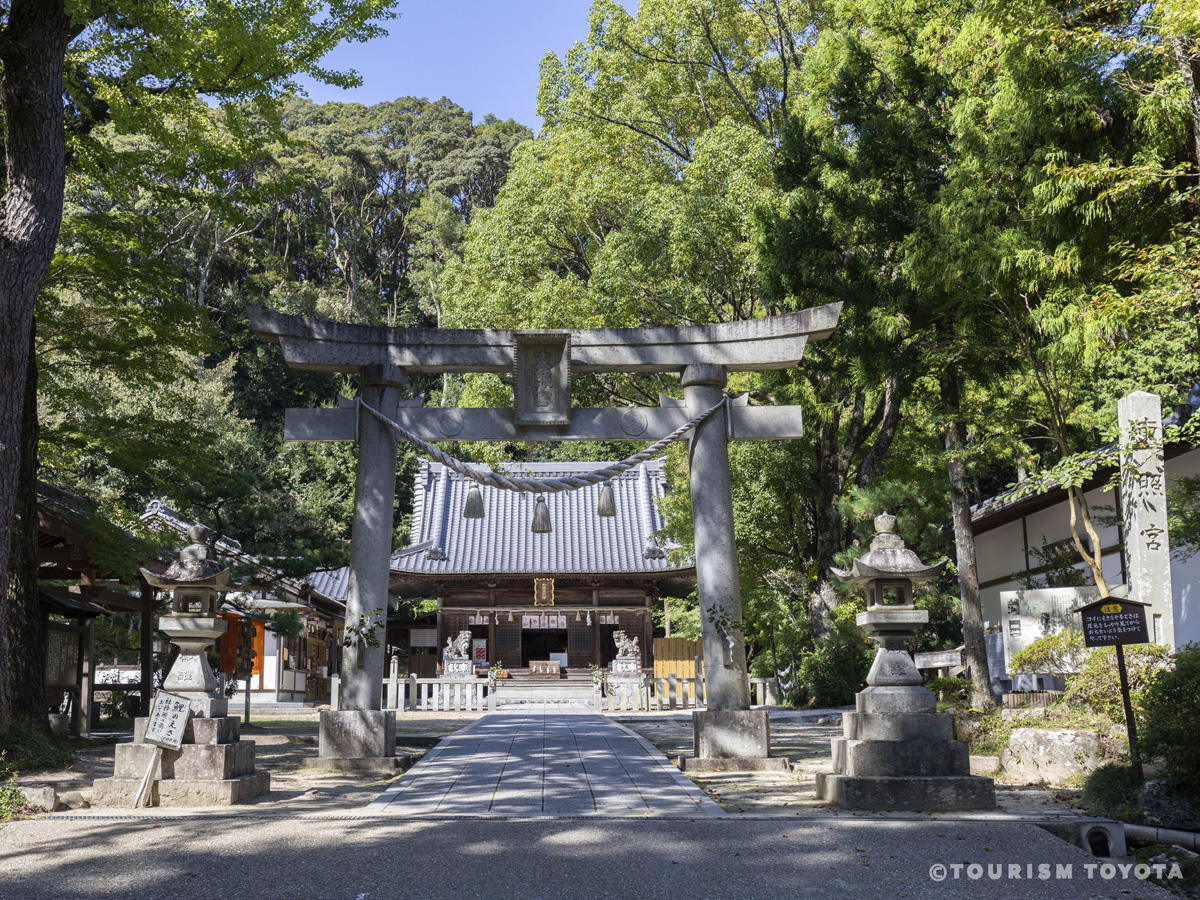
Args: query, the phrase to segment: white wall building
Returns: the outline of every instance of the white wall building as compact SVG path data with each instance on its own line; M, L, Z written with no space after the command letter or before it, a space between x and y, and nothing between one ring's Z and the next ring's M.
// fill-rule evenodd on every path
M1063 590L1030 590L1031 585L1040 588L1054 587L1055 575L1070 567L1082 574L1083 584L1092 585L1091 573L1074 550L1066 492L1060 489L1014 501L1008 492L972 507L984 620L989 632L1003 631L1006 663L1012 652L1046 633L1061 630L1062 606L1069 598ZM1200 640L1200 554L1178 558L1172 553L1171 568L1172 593L1170 609L1149 609L1148 630L1153 639L1164 641L1164 616L1172 616L1175 647ZM1127 582L1125 544L1121 526L1121 491L1103 491L1112 470L1102 470L1086 493L1101 546L1102 573L1110 589ZM1200 449L1170 445L1166 453L1167 490L1180 477L1200 476Z

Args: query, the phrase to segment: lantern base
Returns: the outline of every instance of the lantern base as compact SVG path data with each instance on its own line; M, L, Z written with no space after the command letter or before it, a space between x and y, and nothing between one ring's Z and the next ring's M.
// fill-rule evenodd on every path
M826 773L816 774L816 793L818 800L850 809L951 811L985 809L995 809L996 803L992 779L974 776L902 777L857 777Z
M817 799L853 809L924 810L935 811L995 808L993 780L970 775L969 749L966 742L954 740L951 714L936 712L936 698L923 687L878 685L867 688L856 696L856 711L843 714L843 737L832 740L833 771L817 775Z

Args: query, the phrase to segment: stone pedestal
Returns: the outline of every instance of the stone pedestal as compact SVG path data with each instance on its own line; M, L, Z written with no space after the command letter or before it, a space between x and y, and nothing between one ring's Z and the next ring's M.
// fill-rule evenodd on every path
M447 659L444 664L443 677L447 679L456 679L473 678L475 665L471 659Z
M816 775L817 799L853 809L927 810L935 811L995 808L994 786L991 779L970 775L969 751L967 743L954 740L951 714L937 712L935 696L921 686L870 686L856 696L856 711L843 714L843 737L832 740L833 772Z
M306 758L304 764L309 767L333 769L348 772L393 772L411 763L408 757L396 757L395 712L382 710L321 711L319 725L319 756Z
M617 657L610 662L610 670L614 675L637 676L639 672L638 661L636 657Z
M766 710L709 710L693 712L694 754L697 761L709 759L761 759L769 756L770 744L769 718Z
M190 807L224 805L244 802L267 793L270 788L270 774L255 770L255 743L240 739L240 718L236 717L192 718L184 734L184 742L179 750L163 749L161 759L156 765L150 795L150 805L164 807ZM114 776L94 782L93 805L133 807L141 782L158 748L144 742L148 718L137 718L135 722L134 743L117 745Z

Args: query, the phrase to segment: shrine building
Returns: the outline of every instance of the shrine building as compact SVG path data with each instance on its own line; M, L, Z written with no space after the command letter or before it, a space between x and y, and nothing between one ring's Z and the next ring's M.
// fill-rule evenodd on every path
M520 671L539 661L558 661L562 668L586 671L590 664L606 665L617 655L613 634L619 629L638 639L643 669L653 666L653 611L672 597L685 597L696 589L695 563L668 559L667 546L656 535L665 525L657 503L667 490L663 459L657 458L611 479L615 515L597 514L604 484L545 495L552 526L547 534L532 531L536 496L479 485L483 508L482 518L463 517L469 490L476 484L438 463L422 461L415 479L412 543L391 557L390 590L400 597L436 597L436 626L409 629L409 671L423 677L432 676L449 638L469 629L476 666L495 664ZM507 475L545 479L569 477L607 466L597 462L554 462L507 466Z

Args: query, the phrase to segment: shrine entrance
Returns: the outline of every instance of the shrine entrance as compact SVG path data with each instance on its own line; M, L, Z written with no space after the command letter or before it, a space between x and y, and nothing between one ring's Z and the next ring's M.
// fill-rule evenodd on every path
M803 435L800 407L750 406L748 396L726 398L727 372L781 369L799 364L808 341L827 338L838 324L840 302L776 317L699 326L526 331L375 327L308 319L251 307L251 325L259 340L280 344L287 364L295 369L355 373L360 379L360 397L338 409L287 410L286 440L357 441L358 450L346 627L369 628L386 617L398 437L415 444L421 453L489 488L530 494L533 536L552 531L546 496L604 482L660 453L670 441L689 438L690 483L709 714L749 712L749 688L743 635L727 444L731 440L792 439ZM654 442L651 447L624 461L575 479L517 478L466 465L432 446L429 441L525 441L613 440ZM495 373L512 377L512 409L424 408L423 398L401 399L407 372ZM661 373L679 375L683 400L660 397L660 406L588 409L571 406L570 377L573 372ZM382 710L383 649L364 640L346 649L341 708L354 712ZM469 499L464 511L470 517L479 506ZM378 729L386 730L382 711Z

